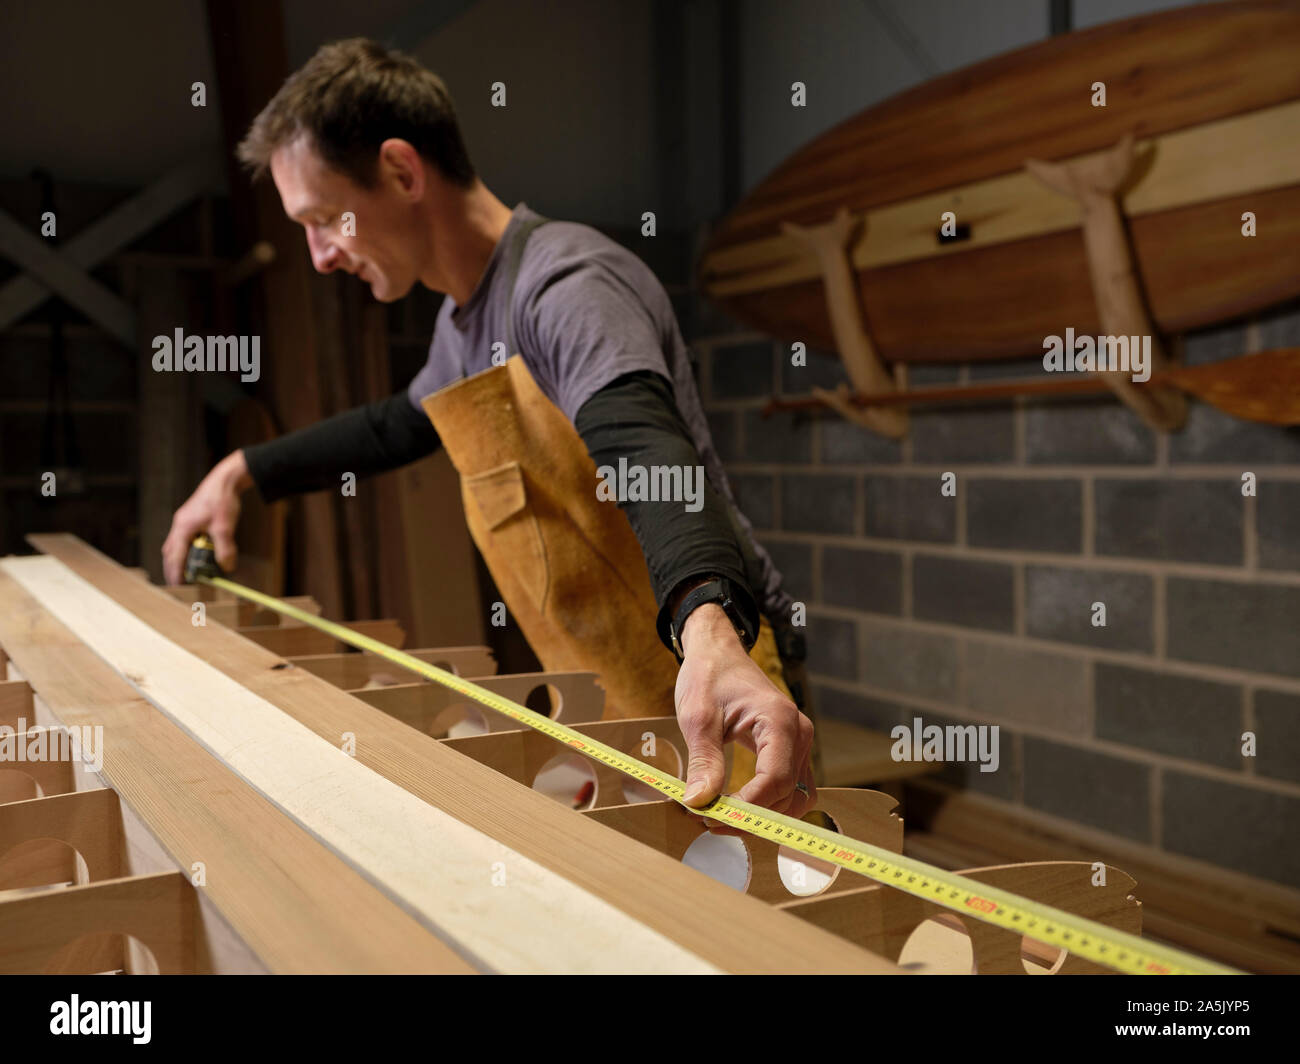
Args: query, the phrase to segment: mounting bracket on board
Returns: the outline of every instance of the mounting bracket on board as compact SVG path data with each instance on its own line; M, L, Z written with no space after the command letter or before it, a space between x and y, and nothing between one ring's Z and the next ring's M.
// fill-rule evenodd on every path
M842 207L830 222L815 227L783 223L782 231L801 245L816 259L821 273L832 328L838 350L848 372L852 387L842 382L836 392L814 387L813 394L846 419L888 438L901 439L906 435L908 423L907 411L895 408L864 408L853 405L846 397L853 392L888 392L905 385L903 366L897 367L898 381L891 375L874 347L856 285L850 250L865 220Z

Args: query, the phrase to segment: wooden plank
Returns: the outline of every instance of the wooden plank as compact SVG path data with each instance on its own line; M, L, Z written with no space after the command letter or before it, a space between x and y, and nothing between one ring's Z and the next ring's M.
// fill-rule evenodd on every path
M46 611L9 576L0 571L0 638L50 710L67 726L102 725L106 736L102 777L130 807L139 810L175 865L189 872L200 862L208 880L203 892L264 965L273 972L324 973L371 972L466 972L469 965L352 869L297 826L137 694L123 678ZM159 589L122 574L147 593L171 602ZM338 913L366 913L365 921L340 920ZM172 603L183 618L189 616L185 605Z
M482 852L474 833L485 832L508 857L509 876L531 878L530 866L547 870L579 890L578 910L538 919L539 906L564 888L548 882L546 894L511 890L511 911L500 915L504 927L516 926L524 909L533 916L518 941L504 944L516 952L546 947L545 971L573 967L573 952L592 944L592 935L614 927L609 911L624 913L629 936L600 961L585 957L598 970L649 970L664 953L648 949L647 933L665 937L696 958L694 966L740 972L892 972L898 968L835 938L783 920L781 914L588 820L452 751L298 669L276 671L277 657L218 627L194 629L182 604L122 574L116 564L72 536L42 535L30 541L68 565L57 581L75 589L72 622L88 630L77 633L93 643L125 642L112 656L134 660L142 633L132 625L132 640L121 636L129 618L119 609L111 611L124 628L87 623L89 602L121 607L154 629L172 643L215 667L198 685L188 664L176 695L186 704L202 686L217 727L230 727L232 706L251 696L275 706L325 740L330 755L344 732L357 736L356 761L448 816L421 856L412 892L424 892L441 866L436 855L449 838L462 838L451 822L473 829L464 841ZM480 887L490 870L479 862L473 874L474 900L482 905L480 923L494 917L499 904ZM241 713L236 759L251 759L263 748L244 727L254 724ZM302 763L281 753L273 758L272 773L304 772ZM27 570L47 559L29 558L4 561L4 571ZM448 857L447 876L464 862L463 852ZM223 675L238 682L233 690L215 687ZM355 828L357 813L350 809L341 828ZM403 837L400 850L410 851L410 835ZM141 676L152 672L144 661Z
M336 652L345 645L326 633L304 625L293 625L242 626L234 629L239 635L283 657L319 654ZM397 648L402 647L406 637L397 621L389 619L351 622L344 626Z
M849 258L855 270L864 270L1021 240L1078 227L1082 223L1079 202L1054 192L1027 171L1019 170L977 182L882 206L865 213L866 225ZM1150 157L1150 165L1120 199L1127 219L1220 199L1293 186L1300 169L1300 100L1237 117L1135 142L1135 153ZM817 265L795 238L781 233L734 246L705 257L701 267L708 296L722 299L745 292L763 291L821 278ZM973 223L970 238L939 245L934 234L944 211L953 211L960 221ZM1094 152L1071 157L1082 161L1100 154Z
M69 747L48 750L51 738L50 732L42 728L35 731L31 727L14 735L5 737L6 745L11 741L18 756L11 758L0 756L0 769L16 770L29 776L37 785L44 796L69 793L75 790L75 760ZM44 743L48 751L43 757L25 760L20 752L26 750L32 742ZM64 752L65 757L48 756Z
M825 896L863 889L864 879L827 862L806 857L761 837L741 836L738 841L744 848L748 862L748 880L743 889L749 895L772 904L787 902L801 893ZM689 847L705 834L698 817L674 801L658 800L583 810L583 815L607 825L677 860L683 859ZM903 850L903 822L891 812L897 802L890 796L869 790L819 788L819 810L830 816L838 829L857 839L897 854ZM787 864L787 876L782 876L778 858ZM804 889L796 891L800 878Z
M856 276L873 344L887 361L946 362L1041 356L1043 337L1061 334L1061 321L1071 322L1078 336L1100 332L1081 231L1067 230L1034 238L1036 249L1032 256L1017 242L972 248L959 256L945 255L869 269ZM1178 333L1282 301L1296 294L1296 247L1300 245L1300 219L1294 187L1221 200L1212 206L1173 209L1132 220L1129 229L1153 320L1162 333ZM816 279L773 291L739 294L726 300L728 312L768 334L837 350L830 326L823 283ZM1273 220L1254 239L1242 239L1239 220L1245 210Z
M808 224L829 218L839 207L870 208L1020 170L1026 157L1054 160L1106 149L1134 130L1153 137L1300 98L1300 69L1293 59L1300 46L1300 6L1292 0L1250 0L1244 3L1193 6L1117 21L1026 45L922 83L847 119L793 154L753 189L716 229L714 248L773 231L785 220ZM1108 86L1108 107L1094 106L1091 85L1099 80Z
M168 640L52 557L5 560L2 567L84 642L135 683L155 705L273 803L445 937L492 970L512 972L644 971L701 974L718 970L542 866L532 862L373 773L335 745L314 734L229 677ZM493 868L508 877L508 883L492 883Z
M0 681L0 727L8 727L18 731L27 725L19 722L32 723L35 719L32 702L32 692L29 684L23 681Z
M482 715L493 730L487 734L443 737L423 719L394 714L380 699L379 708L444 741L445 745L524 785L537 788L552 797L584 810L661 800L660 793L594 759L556 745L552 739L530 729L518 729L517 722L485 710ZM675 717L659 717L566 723L576 731L625 752L674 776L684 775L687 747ZM564 779L550 782L539 781L538 775L557 759L579 767L566 773ZM729 744L725 749L727 772L731 770L733 749ZM579 803L584 783L592 784L591 792ZM653 736L653 754L647 751L646 736ZM386 690L364 693L364 695L388 695Z
M385 476L398 481L400 502L399 513L406 546L405 565L415 623L412 637L425 645L455 644L484 638L484 592L480 585L480 565L464 518L459 477L444 449L437 453Z
M518 729L518 723L510 718L472 702L448 687L426 680L418 682L351 690L351 694L388 715L437 738L444 738L452 725L465 719L476 730L498 732ZM593 673L537 673L482 677L474 681L480 686L515 702L527 705L530 697L540 688L545 697L535 700L530 707L568 725L600 720L603 706L603 691L596 685ZM548 687L558 692L559 707L547 709L546 705L553 696Z
M186 974L195 972L195 892L188 879L176 871L148 876L126 877L0 901L0 974L27 974L53 970L68 973L68 965L57 963L66 948L83 936L120 932L134 936L151 951L160 974Z
M9 853L14 848L37 841L57 840L75 850L85 862L88 878L91 882L115 878L124 875L122 824L118 795L109 787L0 805L0 866L6 866ZM0 887L10 888L21 885L11 880L7 866Z
M279 624L286 619L272 611L249 601L236 599L231 601L214 602L205 604L206 621L219 623L234 628L245 626L263 626ZM320 612L319 604L309 596L288 596L281 600L318 616Z
M822 284L801 261L778 261L792 246L779 238L783 222L809 226L827 222L841 209L871 215L856 279L875 350L887 361L918 362L1027 357L1068 321L1079 334L1100 332L1079 233L1062 227L1062 208L1013 178L1031 158L1054 161L1089 155L1115 145L1128 133L1148 138L1153 154L1129 178L1139 215L1128 220L1138 268L1155 324L1162 332L1181 332L1260 309L1300 294L1300 272L1295 251L1300 235L1300 186L1294 181L1300 89L1300 6L1292 0L1249 0L1184 8L1111 23L1027 46L931 80L839 123L791 154L717 225L706 252L717 281L742 283L714 297L729 314L772 336L835 349ZM954 209L969 238L939 241L940 210ZM1241 215L1248 210L1275 221L1247 241L1240 236ZM1106 84L1109 106L1094 106L1092 84Z
M352 691L372 686L387 686L410 683L413 674L369 652L346 652L289 657L293 664L341 689ZM468 646L418 649L405 651L418 659L465 677L483 677L495 674L496 664L491 649L485 646Z

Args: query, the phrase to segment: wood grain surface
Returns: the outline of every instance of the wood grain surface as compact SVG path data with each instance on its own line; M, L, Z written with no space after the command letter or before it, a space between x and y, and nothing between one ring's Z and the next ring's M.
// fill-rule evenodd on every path
M270 971L287 973L408 972L472 972L467 962L302 829L171 722L5 572L0 572L0 642L54 715L67 727L103 726L103 779L144 818L178 867L189 871L196 861L204 864L208 880L203 892ZM342 914L366 914L362 920Z
M220 676L324 738L331 754L344 731L356 736L356 761L447 816L438 822L443 838L462 837L451 820L473 829L465 839L482 856L495 846L507 851L507 873L533 877L538 890L513 892L514 906L531 908L525 941L499 943L496 948L534 959L540 970L697 970L711 968L739 972L893 972L899 969L872 954L805 925L587 819L416 732L303 671L282 668L283 661L218 626L193 628L185 606L124 572L119 566L71 536L41 535L30 539L139 620L213 669L203 673L205 685ZM444 894L433 907L443 927L451 915L441 907L472 908L485 900L488 868L479 867L474 905ZM553 907L556 919L539 918L545 902L562 895L582 902L579 911ZM430 838L420 872L429 881L437 838ZM491 925L470 934L479 948L501 932ZM549 880L529 870L532 863L552 874ZM386 794L385 803L401 804L400 797ZM252 745L240 730L241 750ZM656 935L675 950L655 944ZM307 756L310 744L297 743ZM338 766L319 762L332 773Z

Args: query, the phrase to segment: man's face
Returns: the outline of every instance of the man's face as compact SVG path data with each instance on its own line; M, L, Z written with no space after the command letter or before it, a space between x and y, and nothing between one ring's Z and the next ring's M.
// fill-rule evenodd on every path
M368 190L324 162L303 136L273 152L269 166L286 214L304 227L314 267L324 274L340 268L368 283L376 301L393 302L409 293L418 277L421 245L415 210L399 176L381 160L377 184ZM343 217L350 211L355 221Z

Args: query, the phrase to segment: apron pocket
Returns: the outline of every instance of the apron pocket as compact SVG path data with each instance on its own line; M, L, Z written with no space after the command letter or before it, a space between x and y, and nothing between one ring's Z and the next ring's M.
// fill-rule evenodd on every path
M512 461L487 471L462 478L465 491L477 507L493 549L483 551L486 560L499 559L508 567L510 579L503 580L503 574L492 572L503 592L511 582L520 585L540 612L544 610L549 584L549 568L537 518L529 508L522 470L518 462Z

